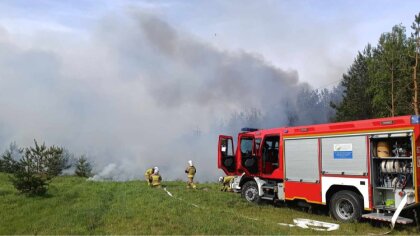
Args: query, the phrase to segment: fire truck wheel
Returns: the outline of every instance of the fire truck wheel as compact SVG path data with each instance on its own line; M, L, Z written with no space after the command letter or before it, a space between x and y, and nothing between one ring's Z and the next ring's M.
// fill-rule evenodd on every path
M254 181L248 181L243 185L241 195L248 201L254 203L258 203L261 201L261 197L259 195L258 187L256 182Z
M362 197L352 191L344 190L338 192L333 195L330 201L330 207L329 205L331 215L336 219L340 221L345 222L358 221L362 215L362 211L363 201Z

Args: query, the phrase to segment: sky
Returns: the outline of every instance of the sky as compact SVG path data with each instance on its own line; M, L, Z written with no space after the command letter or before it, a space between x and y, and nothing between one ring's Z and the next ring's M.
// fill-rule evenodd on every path
M326 121L325 110L311 108L303 97L309 89L331 88L337 85L358 52L369 43L376 44L381 33L390 31L393 25L402 23L410 34L409 26L420 9L419 1L166 1L54 1L50 0L28 1L0 1L0 149L5 150L13 140L20 146L30 146L35 138L49 145L62 145L78 155L85 154L93 161L97 174L105 169L118 180L142 178L144 170L157 165L166 179L184 179L183 170L190 158L196 163L199 181L213 181L222 173L216 166L217 135L222 133L235 134L240 126L249 124L253 115L258 117L258 122L252 123L261 127L272 127L286 125L290 113L297 113L303 123L314 123Z

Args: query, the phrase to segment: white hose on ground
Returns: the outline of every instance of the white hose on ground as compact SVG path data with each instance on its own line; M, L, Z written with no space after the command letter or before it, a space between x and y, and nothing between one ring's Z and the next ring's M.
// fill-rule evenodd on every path
M188 202L180 198L174 197L172 193L169 192L166 188L166 187L162 189L171 197L184 202L197 208L202 208L196 204Z
M339 225L337 224L325 222L318 221L307 219L298 218L293 220L295 224L277 223L279 225L284 226L295 227L295 226L306 229L311 229L319 231L331 231L339 229ZM170 192L165 188L162 189L171 197L184 202L197 208L204 209L196 204L188 202L180 198L176 197ZM259 219L257 218L253 218L241 215L237 213L232 212L232 214L234 214L239 217L250 220L259 221Z
M303 228L307 228L312 229L318 231L332 231L340 229L338 224L325 222L307 219L298 218L293 220L296 226Z
M173 197L172 193L171 193L165 189L167 188L165 186L164 190L169 196Z
M299 227L305 229L310 229L318 231L331 231L338 230L339 228L339 224L325 222L312 220L308 219L298 218L297 219L293 219L294 223L295 224L279 223L278 224L278 225L292 227Z

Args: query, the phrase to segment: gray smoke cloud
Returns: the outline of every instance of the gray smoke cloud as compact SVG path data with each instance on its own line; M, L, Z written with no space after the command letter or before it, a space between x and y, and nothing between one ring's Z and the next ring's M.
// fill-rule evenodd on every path
M325 122L332 113L326 101L319 101L318 95L306 84L299 82L297 71L283 70L272 65L263 56L245 51L227 51L215 48L208 43L199 40L184 30L171 25L158 16L143 12L131 12L124 15L109 15L100 20L97 26L80 37L73 32L43 31L30 36L14 35L0 27L0 146L4 149L14 140L21 146L31 145L34 138L49 145L61 145L78 154L86 154L93 161L94 169L100 177L122 180L143 178L144 170L157 165L164 179L185 179L184 170L189 159L193 160L197 168L197 180L202 181L214 181L223 173L217 169L217 136L224 133L234 135L238 132L240 127L249 125L264 128L286 125Z
M93 176L88 178L87 180L90 181L101 181L108 180L112 181L113 180L125 180L124 177L123 170L118 170L118 166L116 164L112 163L111 163L106 166L98 173Z

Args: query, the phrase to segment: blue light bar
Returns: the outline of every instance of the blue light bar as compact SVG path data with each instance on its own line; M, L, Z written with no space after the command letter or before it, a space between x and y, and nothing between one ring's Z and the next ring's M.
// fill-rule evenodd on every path
M420 116L414 115L412 116L411 117L411 124L419 124L420 122Z
M242 128L241 131L244 132L253 132L259 130L256 128L252 128L244 127L246 128Z

